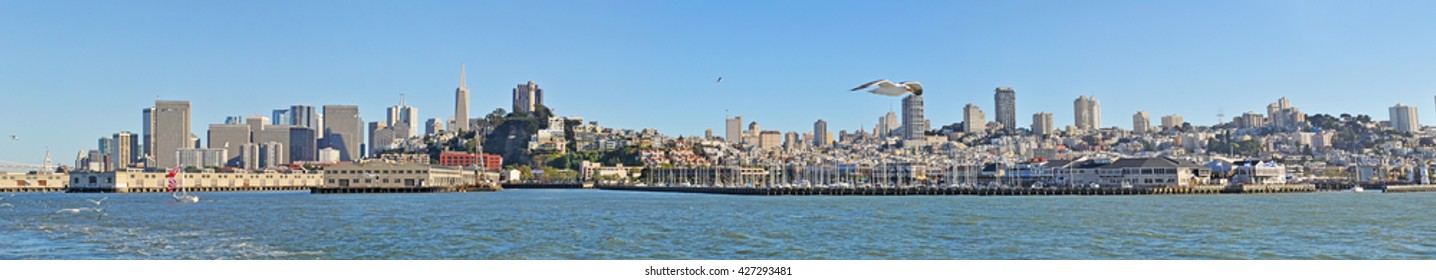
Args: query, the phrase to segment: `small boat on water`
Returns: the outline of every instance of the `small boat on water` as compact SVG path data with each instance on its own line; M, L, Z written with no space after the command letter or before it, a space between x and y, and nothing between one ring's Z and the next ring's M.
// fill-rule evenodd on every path
M1354 187L1350 190L1353 192L1364 192L1364 188L1360 186L1352 186Z
M183 203L199 203L199 197L197 196L188 194L183 188L182 184L179 184L176 178L180 170L178 166L177 166L169 172L166 176L169 191L176 202Z

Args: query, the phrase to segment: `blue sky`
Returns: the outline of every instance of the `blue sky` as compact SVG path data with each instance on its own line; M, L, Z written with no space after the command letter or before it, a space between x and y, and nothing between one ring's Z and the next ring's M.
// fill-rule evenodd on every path
M1418 106L1423 123L1436 123L1436 35L1435 1L496 1L0 1L0 101L0 135L20 135L23 140L0 143L0 161L39 163L47 145L61 164L71 162L76 151L94 149L96 139L121 130L140 132L140 112L157 98L193 101L193 130L203 138L205 128L227 116L261 114L293 104L357 104L366 121L379 120L403 93L424 119L450 116L460 63L467 64L473 116L508 107L512 87L532 79L546 89L546 102L561 115L582 116L610 127L655 128L672 135L696 135L711 127L721 136L725 110L772 130L808 131L816 119L827 119L832 130L870 128L879 116L900 104L900 99L846 91L853 86L879 78L923 81L929 117L935 126L960 121L961 106L972 102L993 116L993 87L1015 87L1018 97L1018 125L1028 126L1032 112L1052 112L1059 128L1072 123L1072 99L1093 94L1103 103L1103 126L1130 127L1132 113L1143 109L1154 117L1178 113L1194 124L1212 124L1220 110L1229 117L1248 111L1264 112L1265 105L1285 95L1306 113L1360 113L1387 120L1386 108L1399 102Z

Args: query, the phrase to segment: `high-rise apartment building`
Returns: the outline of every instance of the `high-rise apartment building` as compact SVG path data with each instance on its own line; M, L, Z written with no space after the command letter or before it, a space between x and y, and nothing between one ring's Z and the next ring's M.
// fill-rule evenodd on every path
M1052 133L1054 129L1053 116L1051 112L1039 112L1034 114L1031 126L1032 133L1036 135L1048 135Z
M902 124L904 139L912 140L924 138L926 132L929 128L928 123L924 116L924 104L922 95L909 95L902 100Z
M970 103L965 106L963 116L964 116L963 131L969 133L986 133L986 123L985 114L977 105Z
M1101 115L1100 102L1093 97L1081 96L1074 102L1074 124L1079 130L1086 131L1096 130L1101 128Z
M1413 106L1405 105L1399 103L1389 109L1390 115L1390 123L1393 129L1402 132L1419 132L1421 128L1417 114L1417 108Z
M1015 90L1011 88L996 88L995 93L995 121L1002 125L1002 129L1008 131L1017 130L1015 107Z
M740 144L742 140L742 116L736 116L732 118L725 119L725 141L731 144Z
M533 81L529 81L525 84L519 84L513 91L513 112L524 114L533 112L538 106L543 104L543 97L544 93L542 88Z
M826 147L832 144L831 137L826 136L831 134L828 131L828 126L826 121L819 119L814 124L813 134L817 137L813 144L816 147Z
M1143 111L1139 111L1133 115L1133 125L1132 132L1139 134L1145 134L1150 132L1150 117L1148 113Z

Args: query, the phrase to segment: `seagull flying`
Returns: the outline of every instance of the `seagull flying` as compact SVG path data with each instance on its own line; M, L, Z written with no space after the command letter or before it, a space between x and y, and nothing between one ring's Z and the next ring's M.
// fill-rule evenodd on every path
M723 79L724 78L720 76L720 78L719 76L715 82L716 83L721 83L721 82Z
M108 199L108 197L104 197L104 198L98 200L88 199L87 200L97 206L101 205L104 201Z
M923 91L921 84L914 81L906 81L899 83L894 83L886 79L882 79L864 84L853 89L850 91L856 91L870 87L876 87L875 89L869 90L870 93L889 96L901 96L910 92L916 95L922 95Z
M10 135L10 137L13 141L17 141L21 139L20 138L18 135Z

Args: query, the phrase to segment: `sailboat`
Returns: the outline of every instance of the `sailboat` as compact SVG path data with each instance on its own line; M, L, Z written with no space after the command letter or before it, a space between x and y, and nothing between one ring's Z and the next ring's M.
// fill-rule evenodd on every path
M178 166L175 166L166 176L168 189L175 201L181 203L199 203L199 197L194 195L190 195L183 189L182 185L178 183L176 177L180 170Z

